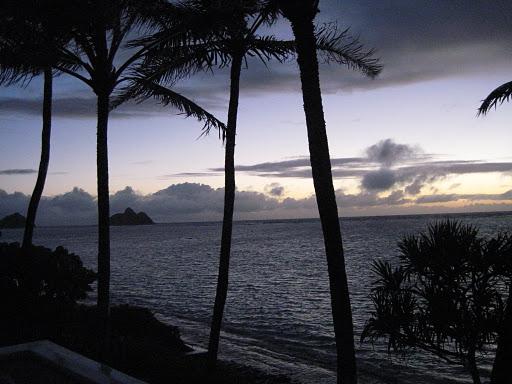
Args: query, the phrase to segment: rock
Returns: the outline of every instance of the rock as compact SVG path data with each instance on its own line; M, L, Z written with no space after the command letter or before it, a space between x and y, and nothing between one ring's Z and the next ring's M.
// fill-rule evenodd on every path
M0 220L0 228L24 228L26 220L26 218L22 215L18 213L14 213L14 214L6 216Z
M153 220L144 212L135 213L131 208L127 208L123 213L114 214L110 219L110 224L115 226L130 225L147 225L154 224Z

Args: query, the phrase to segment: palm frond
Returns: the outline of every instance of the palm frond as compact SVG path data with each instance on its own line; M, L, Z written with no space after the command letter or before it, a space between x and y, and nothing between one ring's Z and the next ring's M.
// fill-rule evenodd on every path
M222 68L227 66L231 61L231 56L225 41L221 40L206 42L198 42L181 46L171 47L161 50L149 50L144 60L136 69L137 77L141 77L153 81L166 84L172 84L179 79L191 76L201 71L208 71L215 67Z
M273 36L257 36L249 41L247 48L247 56L257 56L265 65L268 60L274 59L281 63L287 60L290 56L295 54L296 50L296 45L294 41L284 41L278 40Z
M111 105L111 109L115 109L122 104L130 100L141 103L149 99L153 99L165 106L169 105L175 108L186 117L193 117L204 123L202 131L202 135L207 135L212 128L217 129L223 141L225 137L225 124L219 120L213 115L186 97L170 89L148 80L140 78L131 78L130 85L125 88L119 95L115 97Z
M488 113L493 107L495 108L499 105L503 104L505 101L509 101L512 96L512 81L504 84L500 86L491 92L482 103L478 110L478 115L484 115Z
M70 38L68 19L67 15L71 12L72 7L64 7L69 0L54 0L50 2L27 0L6 1L0 12L0 83L7 85L20 82L24 85L47 68L59 66L75 71L78 67L76 62L69 61L67 55L61 55L68 45Z
M317 49L326 63L333 62L340 64L345 65L351 69L360 71L367 76L373 78L377 76L382 70L382 66L379 62L378 58L373 57L375 53L374 49L365 50L363 45L354 37L349 34L349 29L339 31L336 24L330 23L323 26L316 31L317 45Z

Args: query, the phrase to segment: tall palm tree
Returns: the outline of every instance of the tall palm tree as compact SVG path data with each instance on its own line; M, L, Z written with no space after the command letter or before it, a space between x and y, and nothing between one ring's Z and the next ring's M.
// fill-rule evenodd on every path
M297 46L297 61L299 66L309 145L311 166L317 203L323 232L328 267L333 321L337 352L337 383L352 384L357 383L357 378L352 317L341 233L336 200L332 178L331 165L323 109L319 77L319 71L316 47L318 38L315 33L314 19L319 11L319 0L307 0L299 2L291 0L277 0L273 3L278 6L284 17L290 21ZM352 45L352 53L360 60L347 62L341 56L337 58L339 62L360 70L366 75L374 77L382 70L376 59L371 58L373 51L363 52L361 45Z
M211 369L216 366L221 326L228 288L234 205L236 185L234 161L241 72L249 57L257 57L265 62L273 58L281 62L294 50L293 42L276 40L273 36L260 36L257 32L261 26L270 22L269 14L263 11L261 1L247 0L236 2L225 0L214 1L202 0L193 0L183 3L180 18L161 24L161 30L151 38L144 40L143 44L154 44L141 69L142 77L157 82L174 82L176 78L213 67L230 67L230 89L227 124L223 138L225 142L225 178L224 207L218 279L208 349L208 358ZM181 43L176 45L178 30L182 33Z
M75 10L72 33L72 48L60 50L62 56L76 65L77 70L56 66L59 70L80 80L92 89L97 98L97 176L98 222L98 292L97 301L99 321L99 333L103 346L103 354L106 359L109 353L110 317L110 228L108 153L108 124L113 93L131 79L131 71L145 55L148 46L140 47L136 50L122 49L130 39L129 34L148 33L145 27L146 13L149 8L161 6L162 1L158 0L147 1L137 0L90 0L70 2L67 5ZM184 97L179 97L171 93L165 93L166 102L180 109L194 112L196 117L207 120L206 126L217 126L218 122ZM129 98L116 99L117 106Z
M9 85L15 83L20 83L24 84L35 76L44 74L42 119L41 150L37 179L28 207L23 240L23 247L30 247L32 243L33 233L37 211L44 187L46 179L50 155L51 119L53 82L53 68L57 65L69 68L74 67L59 56L60 49L66 45L69 39L62 21L66 19L62 10L60 1L49 2L38 0L23 0L15 1L11 0L4 3L0 12L1 25L0 30L0 82Z
M502 384L509 383L512 372L512 286L512 281L509 285L509 292L506 307L505 315L502 321L502 326L498 336L497 349L492 371L491 384ZM478 115L486 115L492 109L502 104L506 101L509 101L512 96L512 81L503 84L492 91L482 103L478 110Z
M280 62L295 54L297 48L294 41L281 41L272 36L257 34L262 25L270 26L279 14L273 2L247 0L239 2L223 1L193 0L185 3L178 18L174 17L171 22L161 21L166 19L160 14L160 31L148 39L144 39L138 44L152 44L154 48L147 57L142 69L143 77L158 82L174 82L177 77L189 75L199 70L209 69L215 66L224 67L230 65L230 93L227 126L225 136L225 190L224 209L218 279L208 350L210 366L214 368L217 358L220 332L229 283L229 266L235 192L235 178L234 155L241 69L249 57L256 57L265 62L273 58ZM373 60L368 58L371 52L363 52L361 46L347 35L346 31L339 32L332 25L316 30L316 47L327 61L335 61L370 73L377 68Z

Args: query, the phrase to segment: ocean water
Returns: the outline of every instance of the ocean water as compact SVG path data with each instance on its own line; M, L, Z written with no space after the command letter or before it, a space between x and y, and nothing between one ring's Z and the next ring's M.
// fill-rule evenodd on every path
M335 355L326 264L320 222L314 219L277 221L250 221L234 223L229 292L226 306L220 352L222 358L248 364L270 372L287 374L303 383L335 383ZM179 326L185 340L195 346L206 348L216 284L221 223L180 223L149 226L115 227L111 228L112 303L127 303L149 307L163 320ZM512 231L512 212L485 214L396 216L341 219L347 270L354 320L358 365L364 383L465 383L471 381L461 367L451 366L420 352L399 359L388 355L384 344L359 344L359 336L372 309L368 297L374 277L369 269L373 259L397 260L396 244L402 235L424 230L429 222L450 217L479 226L482 233L494 234L498 231ZM96 251L97 231L95 226L36 227L34 243L51 247L62 245L81 256L86 266L96 269ZM21 241L22 230L2 230L1 241ZM490 370L490 361L482 361L483 376Z

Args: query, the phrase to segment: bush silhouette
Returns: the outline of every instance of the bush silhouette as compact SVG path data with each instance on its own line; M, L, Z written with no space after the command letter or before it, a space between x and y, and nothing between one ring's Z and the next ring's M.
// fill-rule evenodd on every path
M374 261L373 270L378 277L371 294L374 310L361 335L361 340L387 339L389 351L403 352L411 348L417 348L433 354L448 362L463 365L471 376L474 383L481 383L476 360L477 356L485 352L486 346L495 343L505 310L506 286L511 277L512 253L512 237L506 234L499 234L492 238L481 237L475 227L448 220L429 225L427 232L416 236L406 236L399 243L400 265L395 267L388 262Z
M85 268L77 255L70 253L62 247L58 247L53 251L44 247L35 247L21 248L18 243L0 243L0 301L2 305L2 315L0 319L0 340L2 344L24 340L49 337L57 333L60 325L67 321L76 307L77 301L87 298L87 292L92 291L91 284L96 280L96 275L92 270Z

